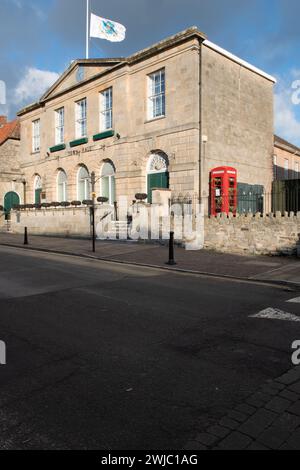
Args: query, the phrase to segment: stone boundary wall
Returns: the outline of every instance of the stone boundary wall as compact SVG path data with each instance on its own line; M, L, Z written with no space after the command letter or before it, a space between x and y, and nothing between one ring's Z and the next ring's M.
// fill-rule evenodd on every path
M90 213L88 207L84 207L80 208L65 208L32 210L20 211L11 211L11 229L13 233L24 233L24 228L27 227L30 234L35 235L47 235L69 237L86 237L90 236Z
M242 215L235 217L222 214L218 217L208 218L205 219L205 248L212 249L223 252L243 254L268 254L272 255L285 254L289 255L296 254L300 247L300 212L296 213L285 213L284 216L280 213L264 215L260 214L252 215Z
M222 214L217 217L205 217L205 248L221 252L244 254L265 254L276 255L280 254L293 255L298 251L300 256L300 212L283 215L280 213L265 215L258 214L254 215L240 215L235 217ZM18 211L11 211L11 232L16 233L24 233L24 227L28 227L29 233L36 235L47 235L67 237L89 237L91 232L89 207L82 207L78 208L65 208ZM104 206L96 208L96 221L113 209Z

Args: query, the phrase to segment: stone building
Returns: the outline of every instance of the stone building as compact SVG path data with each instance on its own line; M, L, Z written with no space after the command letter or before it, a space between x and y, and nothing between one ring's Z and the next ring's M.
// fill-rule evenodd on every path
M20 168L20 161L19 157L20 153L20 125L18 119L8 123L6 116L0 116L0 205L5 208L5 212L8 213L14 204L19 204L24 201L24 187L25 181L22 176Z
M275 135L274 138L274 180L283 180L300 179L300 148Z
M27 203L90 199L90 175L93 170L96 174L96 196L107 196L111 203L125 195L130 203L137 193L147 193L151 203L152 188L170 188L173 198L188 197L203 200L208 211L210 174L212 169L222 166L234 167L237 171L239 183L262 186L270 192L273 178L273 87L275 80L270 76L208 41L205 35L196 28L190 28L126 58L76 60L52 87L38 101L19 112L21 127L21 167L25 176Z

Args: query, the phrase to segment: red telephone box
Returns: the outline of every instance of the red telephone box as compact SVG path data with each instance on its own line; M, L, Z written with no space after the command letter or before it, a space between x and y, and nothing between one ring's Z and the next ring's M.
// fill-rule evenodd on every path
M219 167L211 171L210 184L211 213L212 217L220 213L225 213L227 214L232 213L236 216L237 208L237 170L231 167Z

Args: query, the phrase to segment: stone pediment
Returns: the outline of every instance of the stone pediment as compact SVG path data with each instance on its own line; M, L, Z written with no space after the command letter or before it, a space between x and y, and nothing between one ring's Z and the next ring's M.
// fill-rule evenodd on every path
M85 60L77 60L73 62L69 67L60 77L54 84L42 97L40 101L45 101L75 86L85 82L93 77L98 75L112 68L120 63L124 61L124 59L87 59Z

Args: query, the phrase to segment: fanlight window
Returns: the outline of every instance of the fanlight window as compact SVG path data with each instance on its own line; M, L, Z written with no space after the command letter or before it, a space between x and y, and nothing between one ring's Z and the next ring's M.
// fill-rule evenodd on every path
M106 162L103 166L101 170L100 188L101 196L103 197L107 197L109 202L109 204L114 204L115 200L115 170L112 164L108 162Z
M148 203L152 203L152 193L154 189L169 189L169 182L168 161L167 157L160 153L154 153L150 158L148 163L147 172Z
M38 174L35 178L34 183L34 203L39 204L41 203L42 195L42 181L40 176Z
M36 176L35 181L34 189L36 190L38 189L42 189L42 181L40 176Z
M148 167L148 173L158 173L167 172L168 170L168 164L166 159L163 155L159 154L154 154L151 158Z

